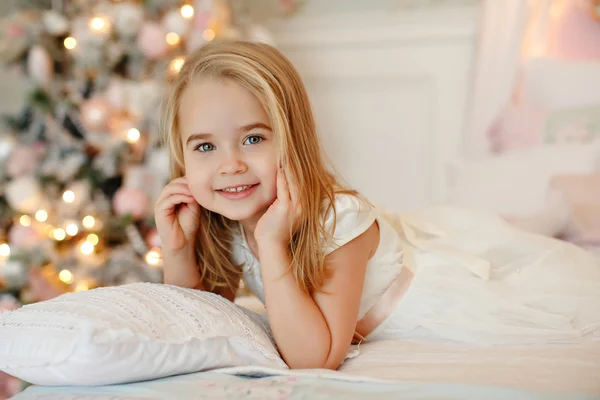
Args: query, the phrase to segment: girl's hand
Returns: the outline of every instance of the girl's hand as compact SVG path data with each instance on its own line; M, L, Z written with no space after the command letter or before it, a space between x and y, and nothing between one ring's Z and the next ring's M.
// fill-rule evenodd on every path
M296 185L288 180L281 166L277 175L277 198L268 209L258 222L254 233L256 241L259 246L272 244L280 246L287 246L295 229L302 212L298 199L298 191Z
M195 240L195 236L198 230L200 219L199 220L200 207L194 198L189 188L185 177L181 177L173 180L162 191L155 205L155 217L157 229L164 249L171 252L193 247Z

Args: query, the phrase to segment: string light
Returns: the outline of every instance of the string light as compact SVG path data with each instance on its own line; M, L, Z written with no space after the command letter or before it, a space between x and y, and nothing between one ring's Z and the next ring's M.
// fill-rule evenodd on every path
M178 57L174 59L173 59L170 64L170 68L171 72L175 74L179 72L183 66L185 62L184 58L182 57Z
M76 47L77 43L76 39L72 37L66 37L64 41L64 47L69 50L73 50Z
M86 239L86 241L90 243L95 246L96 245L97 245L99 241L99 237L95 234L89 234Z
M127 139L130 143L134 143L138 141L141 135L139 130L135 128L132 128L128 130L127 135Z
M0 244L0 256L3 257L8 257L10 254L10 247L8 244L4 243L2 244Z
M63 193L63 200L68 203L72 203L75 199L75 194L73 191L69 190L68 190Z
M174 32L171 32L166 35L166 42L170 45L174 46L178 44L180 42L180 38L178 34Z
M203 38L207 41L212 41L215 37L216 35L214 30L209 28L209 29L204 30L203 34Z
M190 5L185 5L181 7L180 11L182 16L187 19L191 19L194 15L194 8Z
M82 281L76 285L75 292L76 290L76 292L89 290L89 286L86 282Z
M69 223L66 228L66 232L69 236L73 236L77 235L78 231L78 227L77 224L73 223Z
M55 240L60 241L64 240L66 238L66 234L65 230L61 228L58 228L52 231L52 236L53 236Z
M151 250L146 254L145 259L147 263L148 264L154 266L159 265L161 261L161 257L160 250L156 248Z
M38 210L35 215L36 220L40 222L45 222L48 218L48 214L45 210L41 209L43 210Z
M103 18L99 17L94 17L90 22L90 26L93 30L97 31L101 31L106 27L107 23Z
M83 226L87 229L92 229L95 225L95 219L93 216L89 215L87 216L85 216L82 221Z
M65 270L60 271L59 275L59 279L63 282L69 284L70 284L74 281L74 277L72 273L68 270L65 269Z
M31 225L31 218L27 215L22 215L19 220L20 224L23 226L27 227Z
M87 241L85 241L81 244L80 249L81 253L85 255L89 255L93 253L94 249L94 245L91 243Z

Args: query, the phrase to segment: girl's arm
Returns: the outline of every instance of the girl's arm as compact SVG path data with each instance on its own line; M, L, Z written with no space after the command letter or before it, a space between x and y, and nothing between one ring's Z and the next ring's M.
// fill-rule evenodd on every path
M180 250L173 252L166 250L163 252L164 274L163 283L188 288L202 290L206 290L201 280L201 276L195 261L194 249L191 245Z
M164 266L164 283L178 286L186 288L190 288L205 291L206 289L201 279L201 275L195 260L195 250L192 248L185 248L176 252L165 251L163 254ZM232 302L234 302L238 287L230 288L226 287L216 291L216 293Z
M291 261L286 246L276 243L259 245L259 255L264 287L267 312L272 331L282 356L290 368L320 368L337 369L344 359L355 330L367 263L379 243L379 234L377 224L373 223L371 227L361 235L345 245L337 249L327 256L325 262L332 274L322 288L322 293L315 293L313 297L299 289L295 279L292 274L287 271Z

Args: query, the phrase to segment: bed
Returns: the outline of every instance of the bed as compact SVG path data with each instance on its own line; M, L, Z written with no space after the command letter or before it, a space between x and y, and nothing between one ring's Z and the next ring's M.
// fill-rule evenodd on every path
M459 345L421 343L402 340L366 343L353 347L349 357L338 371L318 370L283 370L252 367L242 367L202 372L137 383L97 387L54 387L32 386L16 396L15 400L160 399L339 399L366 399L375 396L382 399L408 398L413 399L538 399L543 400L566 399L575 400L600 399L600 340L574 346L549 346L514 348L476 348ZM242 297L237 302L241 305L259 312L263 309L254 297Z

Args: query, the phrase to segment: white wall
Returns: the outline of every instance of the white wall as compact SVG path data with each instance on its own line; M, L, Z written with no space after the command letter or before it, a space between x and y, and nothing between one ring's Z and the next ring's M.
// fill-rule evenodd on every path
M445 202L445 164L462 152L461 144L464 136L466 106L470 87L477 29L478 2L453 2L461 5L417 8L364 8L365 2L336 2L337 11L329 5L326 12L319 12L315 1L307 1L308 8L292 19L270 24L277 46L291 59L304 79L312 101L324 147L336 167L349 183L374 201L396 211L415 208Z

